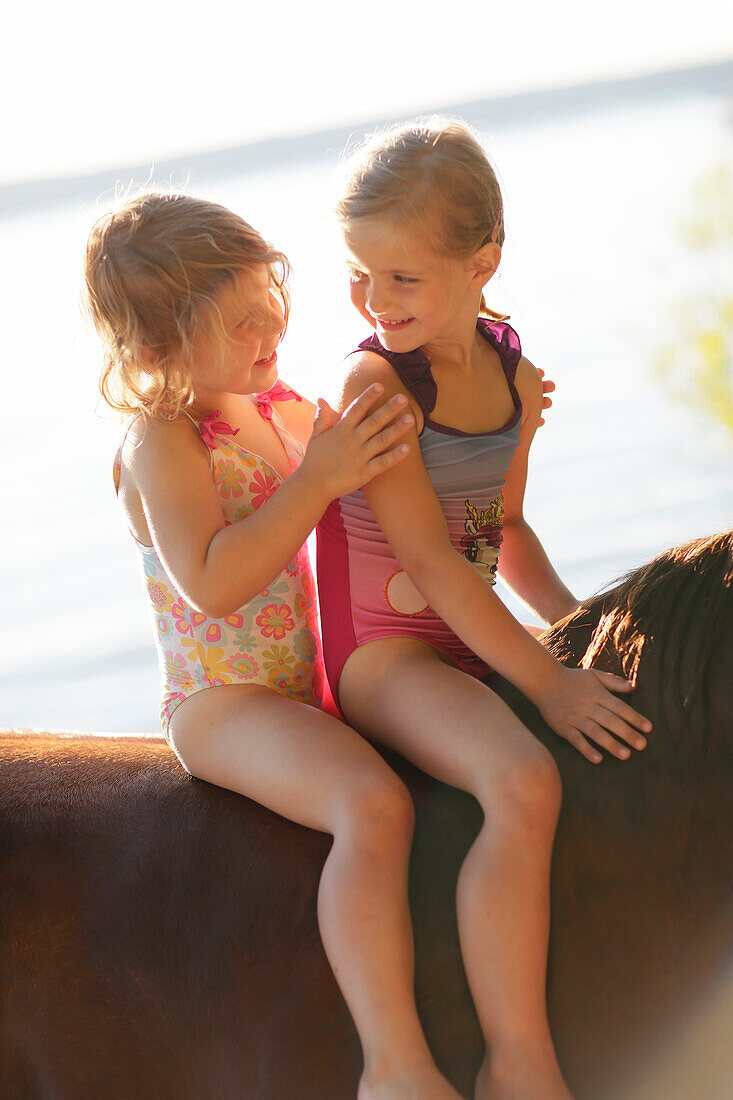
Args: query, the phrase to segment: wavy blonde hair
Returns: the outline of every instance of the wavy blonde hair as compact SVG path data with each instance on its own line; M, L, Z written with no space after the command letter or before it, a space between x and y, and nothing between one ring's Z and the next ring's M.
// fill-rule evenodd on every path
M490 241L502 246L505 238L503 202L496 174L474 132L461 120L433 117L396 125L373 132L349 156L344 165L341 193L336 205L336 215L345 233L358 218L378 218L419 231L438 254L449 257L468 258ZM493 320L507 320L506 315L489 310L482 294L480 311Z
M84 266L84 308L103 344L105 355L99 386L104 400L113 408L127 414L175 417L194 400L192 368L194 339L206 330L222 341L228 340L219 308L220 294L244 271L262 263L268 267L273 291L280 297L286 322L289 308L288 287L289 264L284 254L272 248L247 222L223 206L191 196L147 190L128 197L94 224L87 242Z

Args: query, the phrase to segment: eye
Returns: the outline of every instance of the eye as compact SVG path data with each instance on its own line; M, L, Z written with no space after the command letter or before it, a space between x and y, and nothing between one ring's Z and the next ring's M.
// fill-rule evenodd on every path
M403 284L415 284L418 280L414 278L402 275L395 275L394 277L396 282Z
M235 330L240 332L249 329L254 329L267 323L270 316L270 305L271 299L269 293L266 298L259 302L249 304L246 312L241 319L235 326Z
M349 277L351 282L358 282L362 281L366 277L365 273L355 268L348 268Z

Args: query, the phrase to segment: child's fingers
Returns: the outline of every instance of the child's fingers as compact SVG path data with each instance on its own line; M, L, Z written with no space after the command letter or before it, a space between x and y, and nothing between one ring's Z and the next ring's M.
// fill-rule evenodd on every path
M589 762L597 764L601 762L602 758L601 754L591 745L579 730L575 729L570 729L563 737L584 756Z
M381 435L397 423L401 425L398 435L404 434L406 427L415 422L410 412L398 421L394 421L398 414L403 413L408 403L407 398L402 394L397 394L384 404L367 415L355 429L358 438L365 443L379 442Z
M371 392L373 387L369 388L357 398L342 416L342 421L357 431L359 438L363 441L368 439L387 425L399 412L403 411L408 404L408 398L402 393L396 394L377 408L373 408L374 402L383 392L381 385L375 384L379 387L376 393Z
M312 436L316 437L331 428L334 422L334 418L338 419L335 413L324 399L318 397L316 415L314 419Z
M545 379L545 372L543 368L539 367L537 369L542 381L543 392L554 391L556 387L555 383L550 379Z
M627 691L633 690L634 685L619 677L609 673L602 672L592 669L594 676L610 691L601 701L603 708L616 715L632 728L647 732L652 729L652 723L622 700L618 698L610 692Z
M414 425L414 417L409 413L397 420L393 420L385 427L366 437L363 444L368 455L374 455L389 448ZM371 416L366 423L371 424L373 418Z
M353 425L359 424L367 415L383 392L384 388L380 383L373 383L364 390L348 407L342 415L341 419Z
M390 450L384 451L368 461L365 467L367 474L367 481L391 468L404 459L410 451L410 446L406 444L402 444L397 447Z
M627 691L632 691L634 688L634 684L623 677L617 675L592 668L590 670L599 681L612 692Z
M399 413L403 412L408 403L407 398L402 394L397 394L384 404L365 417L356 429L359 438L364 442L375 438L391 424ZM408 413L410 423L414 422L414 418ZM404 416L398 423L406 422ZM404 434L404 426L398 434Z
M599 706L593 716L602 727L638 750L644 749L647 743L644 737L631 725L620 716L604 706Z
M614 737L607 731L605 719L602 723L594 721L591 717L583 720L581 728L584 735L618 759L625 760L630 757L630 749Z

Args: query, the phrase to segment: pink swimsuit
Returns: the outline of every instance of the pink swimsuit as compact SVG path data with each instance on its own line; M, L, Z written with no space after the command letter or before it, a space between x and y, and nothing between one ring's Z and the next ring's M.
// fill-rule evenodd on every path
M255 597L232 614L218 620L194 609L177 589L154 548L137 541L158 653L162 684L161 721L166 738L172 714L190 696L203 689L230 684L256 684L317 707L321 706L323 685L322 655L318 631L315 587L306 546L302 547L279 575ZM212 476L226 525L241 521L258 509L282 484L282 477L265 460L233 441L237 433L214 412L195 425L210 453ZM272 402L301 398L278 382L269 392L255 397L260 415L270 421L285 451L292 470L303 458L303 447L286 429ZM121 446L116 457L114 473L115 488L119 490Z
M405 636L421 639L450 658L462 670L482 680L491 671L432 610L401 567L359 490L332 502L318 526L317 570L326 671L335 700L342 668L354 649L378 638ZM421 456L445 516L452 546L469 560L487 583L493 585L502 537L503 504L502 495L506 472L518 441L522 410L514 379L521 352L519 338L509 324L478 319L477 329L499 354L514 404L514 412L506 424L491 433L471 434L434 422L431 417L438 396L428 357L419 349L409 353L392 353L383 348L375 334L359 346L388 360L407 390L415 397L424 415L424 426L419 438Z

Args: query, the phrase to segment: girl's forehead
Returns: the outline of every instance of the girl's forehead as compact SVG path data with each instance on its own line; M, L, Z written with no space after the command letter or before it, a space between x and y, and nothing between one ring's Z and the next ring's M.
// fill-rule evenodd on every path
M442 258L422 239L418 230L407 225L400 225L388 220L368 219L364 218L350 224L345 231L345 241L348 252L353 259L371 268L387 270L402 269L406 267L432 267L438 265Z
M271 279L270 270L268 264L256 264L235 273L233 280L226 285L221 294L220 307L225 314L232 311L240 311L242 306L258 301L269 290Z

